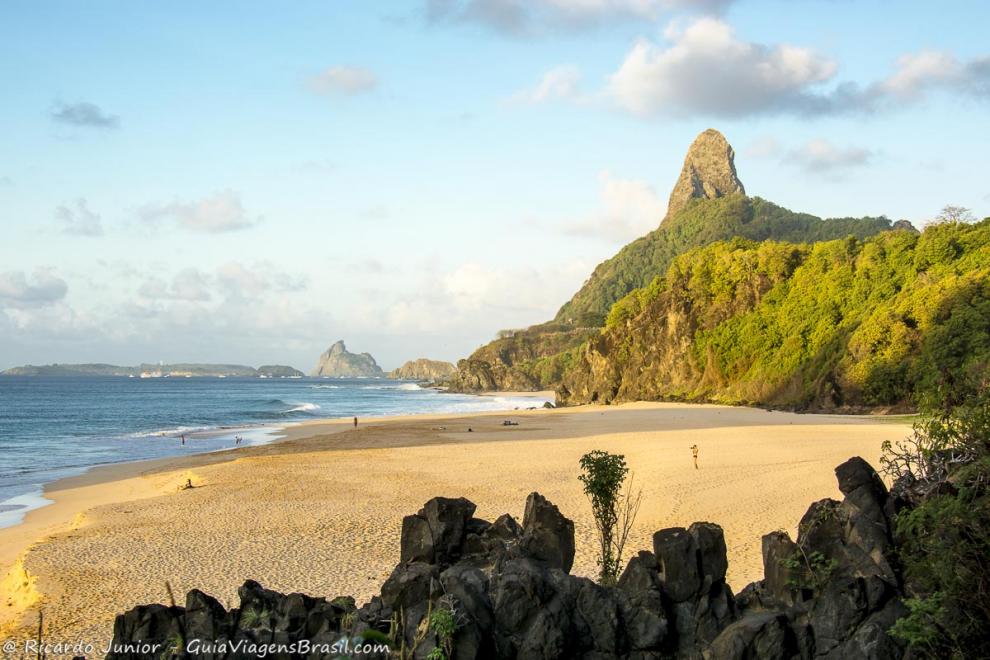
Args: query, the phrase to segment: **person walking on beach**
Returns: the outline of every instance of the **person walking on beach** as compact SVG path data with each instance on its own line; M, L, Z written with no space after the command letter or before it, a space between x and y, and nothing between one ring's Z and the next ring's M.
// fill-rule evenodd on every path
M698 458L699 450L698 446L695 444L690 447L692 452L694 467L697 471L698 467Z
M185 438L184 434L181 434L181 446L184 446L185 444Z
M358 418L355 416L353 419L353 423L355 430L358 426Z

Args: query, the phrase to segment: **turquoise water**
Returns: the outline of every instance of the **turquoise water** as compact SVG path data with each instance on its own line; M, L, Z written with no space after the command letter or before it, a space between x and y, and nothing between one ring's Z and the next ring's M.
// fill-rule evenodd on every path
M407 382L377 379L121 378L0 377L0 527L18 523L28 509L44 504L42 486L60 478L81 473L95 465L221 450L233 447L236 434L242 436L244 445L268 442L279 428L292 423L320 418L367 417L416 413L451 413L510 409L543 404L531 398L487 397L443 393Z

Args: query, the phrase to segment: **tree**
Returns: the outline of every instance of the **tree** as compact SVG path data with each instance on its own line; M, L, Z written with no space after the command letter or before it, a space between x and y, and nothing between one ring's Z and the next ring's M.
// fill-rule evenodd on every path
M985 386L961 400L955 395L936 403L919 424L909 445L885 446L885 466L890 474L904 475L910 497L921 498L916 506L907 506L894 517L894 538L902 564L909 614L897 620L890 633L909 644L911 658L990 658L990 565L986 562L990 552L990 388Z
M975 217L972 213L970 209L961 206L951 205L946 205L940 211L936 218L937 223L971 223L975 221Z
M614 455L601 450L594 450L580 458L582 473L579 477L584 486L584 491L590 501L600 543L599 572L600 583L604 585L615 584L621 563L623 551L641 502L642 490L633 492L633 481L623 455Z

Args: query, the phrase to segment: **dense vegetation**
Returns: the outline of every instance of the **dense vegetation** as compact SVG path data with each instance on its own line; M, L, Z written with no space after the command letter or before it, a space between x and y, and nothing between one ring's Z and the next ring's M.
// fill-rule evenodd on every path
M913 406L928 395L988 369L990 355L990 219L974 225L947 222L931 226L921 235L911 231L888 231L865 241L852 237L810 245L736 239L698 249L675 259L665 275L620 299L610 311L603 331L581 348L564 376L560 398L569 402L672 398L831 409L847 406Z
M695 200L677 214L668 218L655 230L626 246L616 255L598 266L585 284L558 312L556 321L583 326L601 326L608 311L614 303L631 290L645 286L656 276L665 272L675 257L693 248L736 237L748 238L756 241L773 240L796 242L815 242L850 236L864 238L890 228L892 223L886 218L839 218L825 221L813 215L793 212L760 198L735 194L720 198Z
M555 320L523 330L505 331L494 341L478 349L460 367L468 372L453 381L455 389L484 389L474 386L482 382L493 383L495 389L539 389L555 387L574 361L577 348L603 324L611 306L632 290L648 285L656 276L664 273L677 256L694 248L737 237L761 241L769 239L802 242L814 242L848 236L863 238L891 228L888 218L842 218L825 220L808 214L796 213L759 198L734 194L719 198L694 200L678 213L664 220L659 228L626 246L615 256L599 265L578 293L560 309Z
M896 622L892 633L909 644L915 658L990 658L990 565L986 562L990 554L990 385L986 372L955 382L951 387L932 393L923 404L927 413L909 441L886 447L884 463L889 475L900 479L893 491L905 506L895 518L895 540L899 548L910 614Z

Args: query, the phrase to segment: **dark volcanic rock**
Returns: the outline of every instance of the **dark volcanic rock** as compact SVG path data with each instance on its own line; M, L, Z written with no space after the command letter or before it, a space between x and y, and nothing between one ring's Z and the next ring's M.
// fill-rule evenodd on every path
M115 619L113 660L168 655L168 648L179 649L176 658L256 658L236 644L274 645L273 658L332 658L340 654L332 646L339 641L388 642L391 652L381 648L362 657L425 657L445 647L452 658L604 658L761 659L893 660L905 657L903 646L887 633L895 621L907 613L896 567L888 511L891 498L873 470L862 459L851 459L836 470L844 501L822 500L811 505L800 524L797 542L781 531L763 537L765 578L734 595L726 582L726 547L721 527L705 522L656 532L653 552L642 551L632 557L614 588L567 574L574 560L574 525L538 492L528 496L522 526L506 514L491 523L473 517L476 505L464 499L434 498L402 523L401 560L372 601L357 610L349 597L328 600L297 594L282 595L249 580L239 590L240 606L229 611L213 598L193 589L183 607L139 606ZM431 613L448 609L456 622L453 636L446 645L431 629ZM187 642L214 643L215 648L193 655L180 652ZM128 650L124 644L153 644L154 652ZM301 641L311 645L308 653L293 651Z
M402 527L400 557L402 561L418 561L447 565L459 558L467 527L476 507L473 503L463 498L454 499L440 497L431 499L416 515L404 517Z
M549 566L569 572L573 564L575 549L573 522L562 515L558 508L537 492L533 492L527 498L522 528L523 532L519 545L524 554L546 562Z

